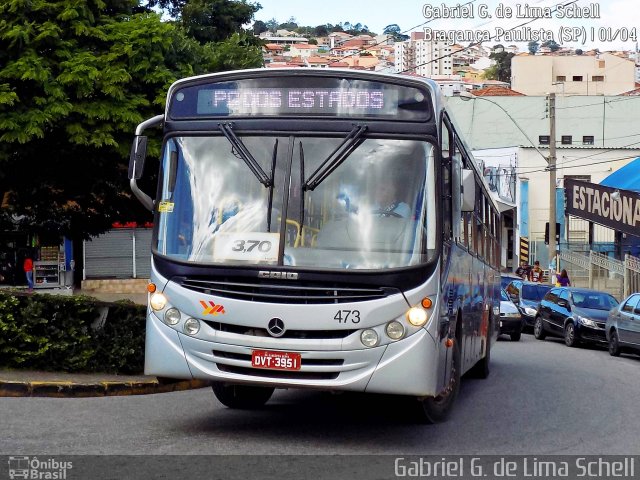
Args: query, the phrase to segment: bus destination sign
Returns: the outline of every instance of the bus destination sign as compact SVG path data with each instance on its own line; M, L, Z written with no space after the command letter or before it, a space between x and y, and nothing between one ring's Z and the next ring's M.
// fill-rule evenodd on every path
M396 115L398 100L396 91L385 91L381 89L347 89L337 88L333 89L277 88L245 88L241 89L224 89L200 90L198 97L198 114L229 115L264 115L293 113L351 115Z
M395 120L423 121L431 118L432 108L428 96L422 89L375 81L356 79L307 77L303 79L295 78L255 78L185 86L175 91L170 101L170 117L175 119L217 117L292 117L359 117Z

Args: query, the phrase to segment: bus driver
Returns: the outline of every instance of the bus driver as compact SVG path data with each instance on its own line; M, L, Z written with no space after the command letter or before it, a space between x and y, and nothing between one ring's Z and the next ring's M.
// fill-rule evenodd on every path
M410 206L405 202L401 200L399 193L399 182L388 181L383 183L376 189L373 213L375 215L386 217L390 216L404 218L410 218Z

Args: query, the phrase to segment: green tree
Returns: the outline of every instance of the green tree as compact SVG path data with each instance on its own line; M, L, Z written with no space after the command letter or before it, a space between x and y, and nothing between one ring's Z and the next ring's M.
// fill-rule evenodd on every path
M230 37L234 33L243 31L242 26L251 22L255 13L261 8L259 4L248 3L244 0L240 1L222 0L189 0L183 7L181 11L180 20L188 35L203 43L210 42L218 42Z
M317 25L313 30L313 36L318 37L323 37L328 36L329 32L327 25Z
M528 44L528 50L531 55L535 55L536 54L538 50L540 45L538 42L534 41L530 41Z
M295 18L294 16L290 17L288 21L280 24L278 25L278 29L283 29L292 31L298 28L298 24Z
M19 227L44 234L55 233L77 238L102 233L116 220L150 220L150 216L131 197L127 179L128 153L135 125L144 119L163 111L166 90L178 77L259 65L262 59L258 48L251 47L238 33L223 42L203 45L191 38L174 22L163 22L157 13L134 13L139 7L136 1L114 0L31 0L6 0L0 4L0 162L0 197L7 200L0 216L0 221L17 223ZM151 154L159 156L158 142L151 145Z
M511 82L511 59L513 58L514 54L504 50L504 47L500 46L496 46L490 55L490 59L494 60L495 64L486 70L484 76L488 79L498 80L504 82Z
M256 20L252 26L252 30L254 35L258 35L261 33L268 31L268 28L264 21L258 20Z
M544 47L548 48L552 51L550 52L555 52L561 48L562 47L558 43L553 40L549 40L544 42L541 46Z
M275 34L278 28L279 23L278 23L277 19L273 18L265 22L265 24L270 32Z
M391 24L386 26L383 30L383 34L388 35L392 35L395 41L399 42L400 41L404 41L410 38L408 35L401 33L401 28L396 24Z

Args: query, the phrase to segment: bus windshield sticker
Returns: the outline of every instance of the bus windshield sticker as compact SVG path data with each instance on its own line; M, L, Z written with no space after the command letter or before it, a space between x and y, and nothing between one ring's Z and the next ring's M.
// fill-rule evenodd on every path
M158 203L158 211L161 213L172 213L174 209L174 202L162 201Z
M213 253L214 261L221 261L236 260L253 262L258 263L269 263L276 262L278 258L279 246L279 233L255 232L235 232L233 233L218 233L215 240Z

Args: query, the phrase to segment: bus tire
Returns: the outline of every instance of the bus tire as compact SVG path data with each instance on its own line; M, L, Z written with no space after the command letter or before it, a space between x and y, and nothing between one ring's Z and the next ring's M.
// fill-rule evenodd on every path
M271 397L275 389L270 387L265 387L242 385L227 384L220 382L213 382L212 389L216 397L222 404L231 409L255 409L264 406Z
M445 421L448 417L454 404L459 391L461 376L461 363L460 352L457 337L452 348L452 368L454 369L448 391L444 392L437 396L433 397L418 398L418 406L416 414L416 418L420 423L431 424L439 423Z

